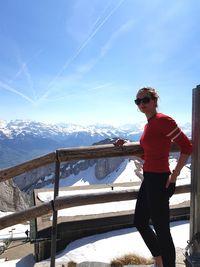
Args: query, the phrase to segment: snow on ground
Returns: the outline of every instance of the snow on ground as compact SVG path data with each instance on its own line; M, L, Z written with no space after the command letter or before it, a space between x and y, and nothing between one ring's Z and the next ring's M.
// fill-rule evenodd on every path
M118 257L126 254L133 253L147 258L151 258L151 254L144 243L140 235L134 227L118 230L116 230L83 238L70 243L63 251L56 256L56 262L66 262L73 261L79 263L85 261L97 261L101 262L110 263L114 259ZM175 245L175 247L183 248L184 249L187 245L187 240L189 240L189 221L181 221L177 222L171 222L171 231ZM30 255L22 259L0 263L0 267L33 267L34 263L33 259ZM50 262L47 260L43 262Z
M0 262L0 267L33 267L35 263L35 261L33 257L34 256L30 254L25 257L24 258L10 261L5 261L5 259L1 259Z
M65 250L56 257L56 262L63 261L69 262L70 261L74 261L78 263L85 261L96 261L110 263L113 259L126 254L133 253L147 258L151 258L151 255L140 235L134 227L130 228L112 231L103 234L99 234L83 238L79 240L73 242L68 245ZM185 248L187 244L187 240L189 239L189 221L184 221L180 222L171 222L171 230L174 241L176 247Z
M30 226L28 222L26 223L28 224L20 224L14 225L10 227L5 228L1 230L0 231L0 241L8 239L14 239L18 240L20 239L24 239L28 236L25 233L26 230L30 231ZM2 217L10 214L13 212L1 212L0 210L0 217Z
M124 229L112 231L83 238L70 243L62 252L58 254L56 258L56 262L60 262L67 261L65 262L73 261L79 263L85 261L96 261L110 263L114 259L118 257L126 254L133 253L149 258L152 256L143 241L140 235L134 227ZM184 249L187 245L187 240L189 240L189 221L181 221L177 222L171 222L171 231L175 245L175 247L179 247ZM30 255L21 259L5 262L0 262L0 267L33 267L35 263L33 257ZM26 231L26 228L23 229ZM50 260L44 261L46 262Z

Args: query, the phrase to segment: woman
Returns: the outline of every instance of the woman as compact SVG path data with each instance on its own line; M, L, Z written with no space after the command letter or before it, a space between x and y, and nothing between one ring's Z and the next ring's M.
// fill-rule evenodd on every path
M175 267L175 249L170 231L169 198L174 194L176 180L181 170L186 163L188 158L192 151L192 144L185 134L179 128L174 120L168 116L157 112L157 104L159 96L155 89L150 87L144 87L138 91L135 102L141 112L145 114L147 122L140 140L140 143L144 151L143 160L144 158L143 171L144 178L139 191L135 211L135 225L154 258L156 267ZM171 142L175 142L180 148L180 155L174 170L170 171L168 158L169 156ZM123 145L123 141L120 139L114 143L116 145ZM151 220L154 230L150 227L149 222Z

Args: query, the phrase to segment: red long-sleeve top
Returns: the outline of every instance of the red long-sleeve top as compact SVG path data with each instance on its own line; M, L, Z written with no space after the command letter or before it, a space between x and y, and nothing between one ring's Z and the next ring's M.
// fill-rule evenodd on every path
M169 165L169 154L170 150L171 142L175 142L180 148L181 153L190 155L192 151L192 143L188 138L181 130L177 125L175 121L170 117L161 113L156 113L156 115L150 119L148 123L145 126L144 131L141 137L140 142L141 145L144 150L144 158L143 156L144 161L143 170L147 172L170 172Z

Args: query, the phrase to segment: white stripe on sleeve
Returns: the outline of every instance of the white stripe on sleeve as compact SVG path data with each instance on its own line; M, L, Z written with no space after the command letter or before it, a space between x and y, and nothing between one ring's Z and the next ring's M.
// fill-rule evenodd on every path
M181 130L176 136L171 139L171 141L175 141L173 140L175 139L181 134Z
M169 134L165 135L168 137L172 135L178 128L177 126L176 128L172 130Z

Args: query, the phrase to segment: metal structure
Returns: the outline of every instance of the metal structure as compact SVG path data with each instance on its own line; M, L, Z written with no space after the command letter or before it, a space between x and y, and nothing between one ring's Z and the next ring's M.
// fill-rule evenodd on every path
M52 230L51 247L51 267L55 267L55 263L56 249L57 229L57 218L58 212L54 207L54 203L52 200L53 215ZM55 167L55 175L54 192L54 201L59 194L59 187L60 169L60 163L57 158L56 160Z
M200 85L193 89L192 106L192 131L193 151L192 158L191 179L191 197L190 220L190 239L186 248L186 266L200 267Z

